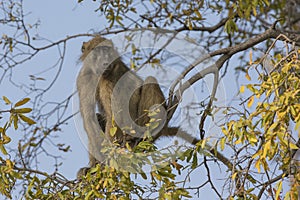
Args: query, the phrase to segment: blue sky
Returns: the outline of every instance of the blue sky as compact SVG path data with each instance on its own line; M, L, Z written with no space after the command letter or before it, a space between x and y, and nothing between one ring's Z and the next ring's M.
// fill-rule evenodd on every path
M92 33L102 30L106 24L105 19L98 13L93 11L97 8L97 4L86 0L82 5L76 2L55 0L50 1L32 0L24 0L24 12L29 14L26 18L26 24L32 24L39 20L41 24L36 32L32 30L31 35L37 34L41 37L56 41L64 38L69 35L91 32ZM67 50L63 66L60 75L55 83L44 98L45 101L61 101L74 92L76 76L80 68L80 64L78 64L82 42L89 39L81 37L81 38L69 40L67 44ZM75 126L74 120L69 120L68 126L62 126L62 131L57 133L58 137L53 139L57 144L63 141L71 146L72 152L62 154L64 163L60 168L59 172L69 179L74 179L79 168L88 165L88 155L86 150L80 139ZM36 84L41 87L49 83L57 71L57 67L53 68L56 62L58 55L57 47L54 47L50 49L40 53L33 59L13 69L13 80L18 84L26 83L27 85L30 80L29 75L33 74L48 79L45 82L41 81ZM1 93L8 97L14 102L28 96L23 90L15 86L8 81L8 76L1 84L0 89ZM53 172L53 162L50 157L42 156L39 161L41 164L39 169L42 171ZM234 76L229 76L230 81L227 85L231 91L234 90L235 84L232 80ZM66 116L74 112L69 105ZM34 41L34 43L41 46L47 44L44 42ZM9 134L22 134L11 129ZM55 152L56 150L49 144L49 150ZM194 173L198 175L203 173L195 171ZM16 145L17 139L11 145ZM54 105L49 104L49 109ZM3 34L2 30L0 30L0 34Z
M48 1L32 0L28 1L24 0L24 13L28 14L25 18L25 24L33 24L37 21L40 21L40 25L37 31L32 31L31 35L37 34L41 37L56 41L64 38L69 35L96 31L101 30L104 26L99 17L99 14L95 12L96 4L87 2L81 5L75 2L58 0ZM88 38L71 39L67 45L67 52L61 73L54 85L49 91L48 96L44 97L44 100L55 101L62 101L74 91L76 76L80 68L78 61L82 42L88 40ZM53 77L58 68L53 68L57 60L58 54L57 48L55 47L38 54L35 58L13 69L12 74L12 80L19 85L24 84L28 85L30 81L29 75L33 74L47 79L45 81L41 81L36 84L41 87L46 86ZM64 154L64 163L60 170L69 179L75 178L78 169L88 164L88 155L78 136L73 120L69 120L69 124L63 127L62 132L59 133L59 138L55 139L56 142L64 141L72 146L72 152ZM8 81L9 77L7 74L5 78L0 85L1 94L7 96L13 103L28 96L21 88L15 86ZM40 170L44 171L53 172L53 164L47 159L50 159L46 157L40 160L41 166ZM18 135L24 133L10 129L9 133L13 138L12 149L17 141ZM45 42L32 41L38 46L43 46ZM69 106L66 116L72 113L72 106ZM8 30L0 30L0 34L8 34Z

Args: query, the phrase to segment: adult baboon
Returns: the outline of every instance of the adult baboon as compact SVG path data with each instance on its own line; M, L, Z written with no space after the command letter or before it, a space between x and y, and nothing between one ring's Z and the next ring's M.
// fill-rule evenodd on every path
M97 86L99 78L107 67L110 60L104 48L112 46L111 42L100 37L95 37L94 40L83 44L82 49L82 55L80 58L83 62L83 66L81 69L77 78L77 87L80 103L80 112L83 119L84 128L86 130L89 142L90 164L94 165L95 161L95 156L97 160L102 160L102 157L100 153L100 145L103 141L104 135L98 122L95 109L96 103L95 95L97 90ZM102 44L103 48L96 49L97 44Z
M81 60L84 64L77 78L77 87L79 95L80 105L80 111L83 118L84 126L88 136L89 142L90 162L90 166L94 166L97 161L103 161L103 157L100 153L101 149L101 145L104 137L123 146L127 143L132 147L136 146L143 136L145 129L145 125L150 119L145 111L153 109L157 111L155 118L160 120L158 127L151 131L154 141L162 135L169 136L177 135L178 128L170 128L165 125L166 111L165 98L155 78L150 76L144 81L140 78L125 65L120 58L111 41L96 35L90 42L83 43ZM110 130L115 125L117 130L112 135ZM96 116L95 108L98 103L99 114ZM192 143L193 138L189 135L186 139ZM135 135L130 131L125 131L128 130L135 130Z

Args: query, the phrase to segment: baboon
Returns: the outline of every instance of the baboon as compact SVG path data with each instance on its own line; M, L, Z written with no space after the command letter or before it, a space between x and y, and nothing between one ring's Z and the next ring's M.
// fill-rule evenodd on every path
M82 55L80 58L83 62L83 66L81 69L77 78L77 89L79 97L80 103L80 112L82 117L85 130L86 130L89 142L90 162L93 163L95 159L102 160L102 157L100 153L100 145L103 141L105 135L101 129L96 116L96 109L95 111L96 101L95 96L97 89L97 85L100 77L108 66L109 58L104 48L112 46L111 42L100 37L95 37L93 42L91 41L83 44L82 49ZM95 42L102 44L103 48L96 48L91 45L96 43Z
M158 127L151 132L154 141L162 135L169 136L177 135L178 128L173 128L167 127L165 123L166 115L166 106L164 96L155 78L150 76L144 81L128 68L121 60L111 41L96 35L90 42L83 43L81 60L83 64L77 79L77 86L80 103L80 111L83 119L84 127L87 133L89 141L90 162L89 165L93 166L98 162L102 162L104 157L100 154L101 148L101 144L105 138L122 146L127 143L132 147L136 146L142 139L145 130L145 125L150 119L147 114L146 110L153 110L158 111L154 118L160 120ZM112 135L110 131L113 126L117 127L116 132ZM186 139L192 143L193 138L189 135ZM94 111L97 103L99 114ZM134 134L130 131L126 131L126 127L130 130L135 130Z

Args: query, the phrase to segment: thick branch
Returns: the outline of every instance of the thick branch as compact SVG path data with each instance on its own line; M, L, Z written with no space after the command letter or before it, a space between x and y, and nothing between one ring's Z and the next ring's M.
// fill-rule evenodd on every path
M180 77L180 79L177 79L171 87L169 95L168 114L168 121L171 119L177 108L180 98L186 89L187 89L196 82L203 78L207 75L215 72L216 68L219 71L223 66L226 61L232 57L232 55L245 50L254 46L268 39L277 37L282 33L276 30L272 27L265 32L251 39L250 39L243 43L234 46L221 49L208 54L209 56L203 57L187 68ZM181 79L196 66L202 62L210 57L218 56L216 55L222 55L216 62L216 63L212 65L191 77L191 78L182 84L175 93L174 90L178 84ZM294 37L294 38L298 40L298 37Z

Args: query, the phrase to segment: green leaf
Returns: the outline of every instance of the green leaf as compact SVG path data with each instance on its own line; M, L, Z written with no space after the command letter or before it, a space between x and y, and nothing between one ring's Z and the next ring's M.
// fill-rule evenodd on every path
M228 34L233 33L236 31L237 31L237 26L235 22L231 19L229 20L225 23L225 29Z
M194 153L192 163L191 168L194 169L198 166L198 160L197 155L198 154Z
M92 189L91 191L89 191L87 195L86 195L84 199L87 200L92 199L89 197L92 197L94 192Z

